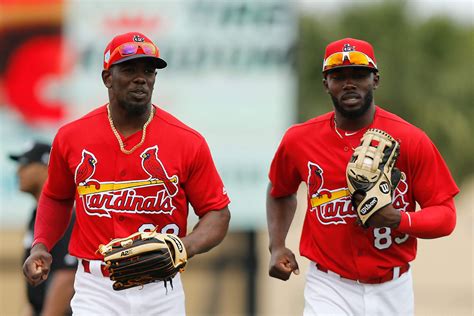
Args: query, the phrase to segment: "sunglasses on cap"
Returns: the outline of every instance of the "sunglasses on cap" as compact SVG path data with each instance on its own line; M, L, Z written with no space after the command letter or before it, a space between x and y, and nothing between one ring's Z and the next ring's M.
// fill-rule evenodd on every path
M140 43L134 42L130 42L119 45L110 55L110 60L112 60L115 55L119 54L123 57L124 57L136 54L138 52L138 48L141 48L144 54L156 57L158 57L158 51L156 47L151 43L144 42Z
M329 56L324 60L323 67L323 71L325 71L339 66L343 66L346 60L349 61L350 65L363 66L370 66L370 63L377 70L377 65L370 57L363 53L358 51L350 51L348 52L338 52L333 54Z

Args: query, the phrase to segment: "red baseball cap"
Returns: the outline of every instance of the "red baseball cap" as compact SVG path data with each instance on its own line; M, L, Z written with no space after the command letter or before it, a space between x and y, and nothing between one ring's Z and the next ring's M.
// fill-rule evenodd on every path
M138 32L131 32L115 36L109 43L105 49L104 56L103 69L108 70L113 65L137 58L152 58L156 64L156 68L160 69L165 68L167 64L159 55L159 49L148 37Z
M345 38L340 40L332 42L326 47L323 64L323 72L334 69L344 67L362 67L378 70L373 48L371 44L365 41L351 38Z

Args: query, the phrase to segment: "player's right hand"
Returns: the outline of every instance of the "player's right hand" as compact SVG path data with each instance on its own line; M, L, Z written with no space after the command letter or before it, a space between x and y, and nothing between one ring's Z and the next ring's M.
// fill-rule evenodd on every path
M23 267L23 272L27 280L32 286L36 286L41 283L47 279L52 261L52 257L45 246L41 243L37 243L31 250L30 255L25 261Z
M292 271L295 275L299 275L299 268L294 254L289 248L284 247L276 249L272 249L271 254L269 273L270 276L276 278L286 281L290 278Z

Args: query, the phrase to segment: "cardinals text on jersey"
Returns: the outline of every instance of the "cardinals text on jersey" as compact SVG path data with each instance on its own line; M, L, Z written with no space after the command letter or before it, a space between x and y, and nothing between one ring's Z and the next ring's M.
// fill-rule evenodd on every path
M158 157L158 146L156 145L144 150L139 157L143 170L149 175L149 179L139 179L127 181L113 182L98 181L93 178L96 168L100 168L100 163L93 153L84 149L82 152L82 158L75 172L75 181L78 193L84 207L85 212L89 215L103 217L111 217L110 212L125 213L171 214L175 209L172 198L178 193L179 188L178 184L179 180L177 175L169 176L162 162Z

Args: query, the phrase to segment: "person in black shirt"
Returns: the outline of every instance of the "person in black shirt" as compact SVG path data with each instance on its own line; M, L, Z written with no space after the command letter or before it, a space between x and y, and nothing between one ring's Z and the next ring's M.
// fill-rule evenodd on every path
M67 231L63 237L51 251L53 259L50 276L46 281L35 287L26 283L27 289L27 296L29 303L27 314L32 316L41 315L71 315L70 302L74 292L74 277L77 265L77 259L68 254L68 246L74 220L73 217ZM38 201L43 186L47 178L48 173L47 168L51 146L47 144L37 142L28 150L18 155L9 155L9 158L17 162L18 166L17 172L19 183L19 189L23 192L31 194ZM34 226L36 215L36 208L32 213L24 239L24 249L25 247L23 262L29 255L33 238Z

